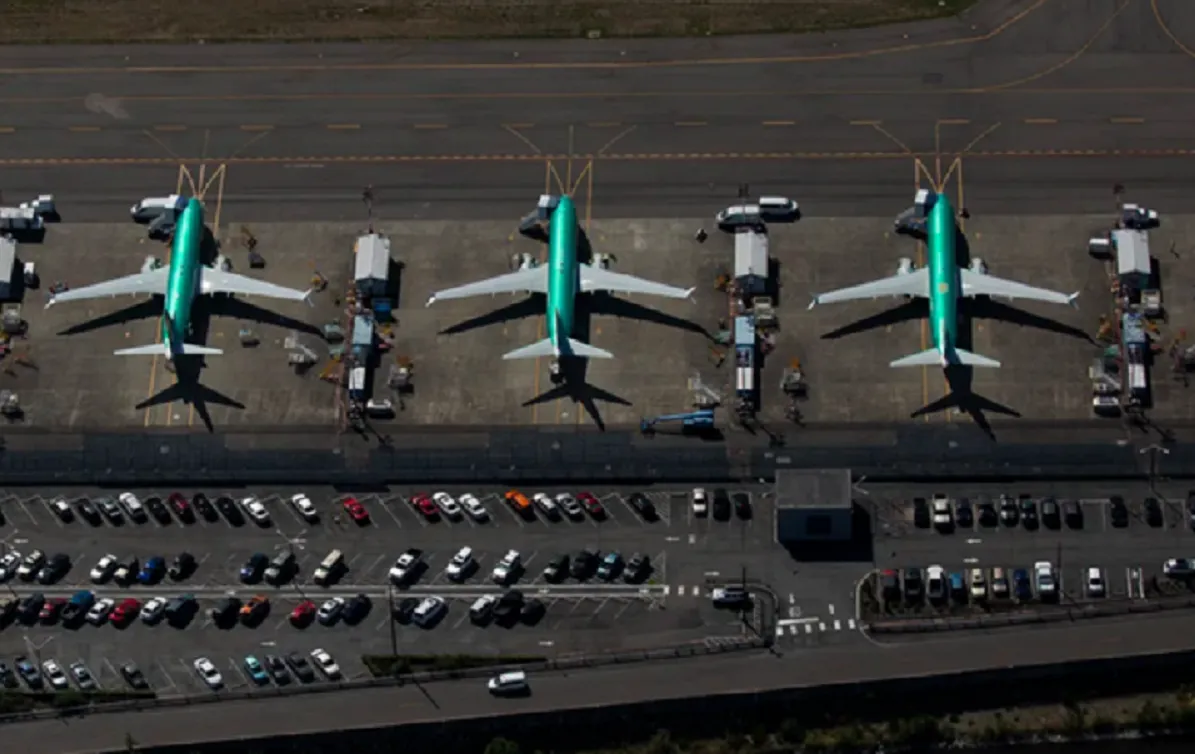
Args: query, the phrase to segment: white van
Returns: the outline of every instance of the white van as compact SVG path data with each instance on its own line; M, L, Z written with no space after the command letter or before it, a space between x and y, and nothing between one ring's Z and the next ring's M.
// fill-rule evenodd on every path
M147 520L147 515L144 506L138 498L132 492L126 492L119 495L119 502L124 508L130 518L135 521L140 522Z
M445 602L441 597L431 596L424 599L416 608L413 614L413 622L420 627L427 627L435 623L443 614L447 610L447 606Z
M526 675L522 670L503 673L490 679L487 684L488 690L495 695L503 695L524 693L529 691Z
M338 577L343 566L344 557L342 552L337 549L329 553L316 569L313 575L313 580L320 586L327 586Z

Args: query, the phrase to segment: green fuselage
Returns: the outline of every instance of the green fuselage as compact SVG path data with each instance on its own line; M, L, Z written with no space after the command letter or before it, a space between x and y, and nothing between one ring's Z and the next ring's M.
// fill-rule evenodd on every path
M927 241L927 259L929 283L929 317L934 347L945 356L950 354L957 342L957 305L960 292L959 286L960 280L955 244L957 231L954 211L947 197L938 195L926 223Z
M171 347L172 351L180 350L189 329L192 306L198 289L201 264L201 249L204 232L204 216L202 203L192 197L183 211L176 224L173 236L161 327L162 340Z
M579 233L575 204L569 196L562 196L549 221L549 238L547 302L547 335L560 354L569 354L568 340L572 334L574 323L575 299L578 292L579 272L577 248Z

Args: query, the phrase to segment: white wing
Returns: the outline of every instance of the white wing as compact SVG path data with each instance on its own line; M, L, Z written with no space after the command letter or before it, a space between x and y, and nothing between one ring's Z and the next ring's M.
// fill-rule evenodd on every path
M815 295L809 309L819 304L897 296L910 296L927 297L929 292L929 284L928 269L923 267L914 271L822 294Z
M201 272L201 293L206 294L222 293L251 295L278 299L300 301L307 299L309 292L301 291L265 282L213 268L204 267Z
M164 267L152 271L114 279L75 289L67 290L52 296L47 304L47 308L57 303L123 295L165 295L169 269Z
M1011 299L1028 299L1053 303L1073 305L1079 294L1066 294L977 273L963 269L960 273L963 295L970 297L981 295Z
M594 266L584 264L580 265L581 292L603 291L644 294L677 299L690 298L695 288L684 289L635 277L630 275L616 273Z
M548 285L548 269L545 265L502 275L492 278L448 289L434 293L427 302L429 306L436 301L466 298L475 296L522 292L537 293L547 293Z

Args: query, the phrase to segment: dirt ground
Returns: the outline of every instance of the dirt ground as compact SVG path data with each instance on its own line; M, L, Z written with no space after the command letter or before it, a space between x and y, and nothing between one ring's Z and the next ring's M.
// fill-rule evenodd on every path
M180 11L179 3L162 0L5 0L0 44L225 41L309 41L459 38L622 36L693 36L715 34L799 32L874 25L941 17L960 11L975 0L253 0L205 0Z

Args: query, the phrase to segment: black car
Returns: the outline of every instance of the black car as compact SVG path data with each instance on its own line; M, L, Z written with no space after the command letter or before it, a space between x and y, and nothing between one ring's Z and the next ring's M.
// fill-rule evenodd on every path
M12 597L0 601L0 627L6 626L16 617L20 603L20 599L16 597Z
M36 664L24 656L17 656L14 661L16 671L19 675L31 689L41 689L43 686L43 678Z
M901 594L901 589L899 573L894 570L885 570L879 573L879 589L883 600L888 603L893 603L899 601Z
M168 509L160 497L150 497L146 500L145 504L150 514L158 523L164 525L172 523L173 520Z
M166 605L163 612L167 622L172 626L179 627L186 626L192 619L200 607L193 595L181 595L170 600Z
M1153 497L1147 497L1144 501L1144 507L1145 519L1148 525L1155 528L1161 528L1164 524L1164 517L1161 505L1157 499Z
M1188 524L1195 531L1195 490L1188 491L1187 502Z
M64 577L70 569L71 563L69 556L62 553L58 553L51 557L40 570L37 575L38 582L44 585L55 584Z
M906 600L911 603L922 601L924 598L924 585L922 573L919 568L907 568L904 573L904 595Z
M527 625L533 625L543 618L546 613L546 607L544 603L537 599L530 599L523 603L520 614L520 620Z
M344 622L349 625L354 625L358 624L366 618L372 609L372 601L366 594L358 594L349 599L342 611L341 617Z
M277 686L285 685L289 683L291 679L285 664L281 658L275 655L267 655L264 661L264 667Z
M19 684L16 675L10 667L5 662L0 662L0 684L7 688L16 688Z
M175 581L180 581L189 577L195 570L197 563L193 555L187 552L181 552L173 561L168 570L169 577Z
M578 552L573 558L570 569L571 576L576 579L585 579L591 577L597 570L599 563L599 555L597 550L588 548Z
M245 522L244 516L240 510L236 505L232 498L226 496L222 496L217 499L216 505L219 511L230 524L234 526L242 526Z
M1069 528L1076 529L1080 529L1083 525L1083 512L1079 503L1074 500L1068 500L1063 503L1063 516Z
M995 505L989 500L984 500L979 503L978 508L978 521L980 526L989 528L997 526L999 522L999 515Z
M914 525L918 528L929 528L931 524L931 516L928 501L923 497L916 497L913 499L914 515Z
M653 503L642 493L635 492L631 494L628 499L628 503L635 512L645 521L649 522L658 520L658 513Z
M524 595L519 590L510 590L503 594L493 608L492 613L493 620L500 625L510 623L518 619L525 601Z
M142 671L133 662L123 664L120 668L120 672L126 683L132 688L138 690L146 690L150 688L148 683Z
M251 584L257 583L261 581L265 571L269 566L270 560L264 553L254 553L246 562L239 571L239 577L242 583Z
M219 625L230 625L236 621L242 605L241 601L235 597L226 597L209 610L209 615L213 622Z
M623 576L624 580L628 583L636 584L641 583L647 579L651 572L651 566L649 557L641 553L635 553L627 564Z
M552 558L544 569L543 573L544 579L550 583L559 583L568 577L569 573L569 557L565 553Z
M80 498L75 501L75 508L79 515L83 519L93 526L99 526L102 522L102 516L93 504L85 498Z
M1037 503L1032 497L1026 494L1021 494L1018 499L1022 522L1026 529L1036 529L1039 523Z
M955 517L955 522L958 527L970 529L974 527L974 518L972 506L969 500L965 498L961 498L956 502Z
M712 506L713 516L715 519L724 521L729 519L731 514L731 504L729 495L725 489L717 488L713 492L713 502Z
M750 497L747 493L741 492L737 492L732 495L732 501L736 515L741 519L746 520L752 518L752 507Z
M216 509L206 495L202 493L196 493L192 498L191 503L193 507L203 518L209 522L214 522L218 520L219 516Z
M315 674L313 669L304 656L296 652L291 652L285 656L285 663L299 680L304 683L309 683L315 681Z
M1126 528L1129 524L1129 510L1123 498L1119 496L1112 496L1110 500L1109 515L1112 526L1119 528Z
M411 597L403 599L392 606L391 611L392 618L397 622L403 624L408 624L412 621L413 614L419 603L419 599Z
M31 624L37 620L41 610L45 603L45 597L40 593L36 593L28 596L21 600L17 609L17 619L24 624Z
M1044 524L1051 529L1060 529L1062 518L1060 506L1052 497L1047 497L1041 501L1041 517Z

